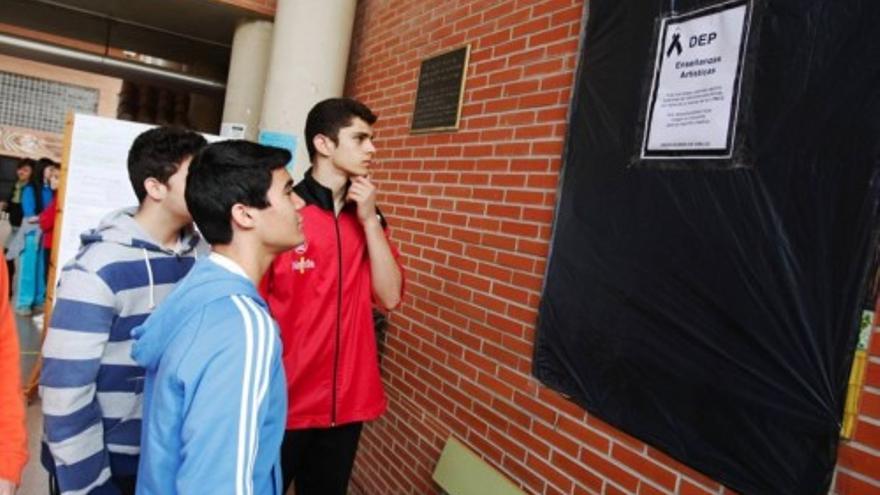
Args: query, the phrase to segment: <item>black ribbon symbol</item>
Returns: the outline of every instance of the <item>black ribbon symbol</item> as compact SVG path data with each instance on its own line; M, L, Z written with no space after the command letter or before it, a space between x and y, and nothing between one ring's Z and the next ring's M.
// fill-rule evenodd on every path
M680 55L683 51L680 40L680 33L673 34L671 43L666 53L667 57L671 56L673 49L677 50L677 55Z

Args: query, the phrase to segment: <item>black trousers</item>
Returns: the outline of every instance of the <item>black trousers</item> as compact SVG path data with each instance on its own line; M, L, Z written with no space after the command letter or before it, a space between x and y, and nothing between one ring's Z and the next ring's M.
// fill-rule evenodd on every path
M286 430L281 451L281 461L283 476L283 488L282 493L286 493L292 481L295 485L295 495L346 495L363 423L359 422L328 428L319 428L296 430Z

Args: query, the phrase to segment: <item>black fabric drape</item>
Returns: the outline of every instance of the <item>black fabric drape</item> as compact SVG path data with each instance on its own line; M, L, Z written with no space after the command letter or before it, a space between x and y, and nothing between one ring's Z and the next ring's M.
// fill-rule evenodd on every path
M876 242L880 154L880 3L875 0L755 0L744 73L751 79L742 87L736 161L648 162L635 160L653 56L657 17L669 13L670 1L590 0L588 22L573 101L550 257L539 315L533 372L543 383L569 396L592 413L730 487L747 494L826 494L834 467L848 376L854 349L868 265ZM675 7L681 12L721 2L678 0Z

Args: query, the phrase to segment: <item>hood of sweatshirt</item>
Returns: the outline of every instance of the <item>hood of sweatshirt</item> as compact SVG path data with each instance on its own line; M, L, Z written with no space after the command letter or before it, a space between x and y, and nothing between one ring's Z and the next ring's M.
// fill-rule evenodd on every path
M135 220L136 207L118 209L104 217L100 222L97 228L88 230L80 235L83 247L95 243L104 242L137 248L150 252L160 252L167 255L186 255L194 252L200 241L200 236L192 229L185 229L176 250L163 247L157 244Z
M157 256L192 256L198 259L200 250L204 247L199 234L192 228L184 229L177 245L174 249L163 247L151 238L149 234L135 221L134 216L137 211L137 207L130 207L117 210L110 213L101 220L97 228L89 230L81 234L80 254L90 245L100 243L111 243L135 249L139 249L142 253L149 280L150 309L155 307L155 297L153 269L149 258Z
M236 295L247 296L266 309L266 304L251 281L243 276L232 272L208 258L198 261L187 276L182 279L174 290L143 324L132 330L132 337L135 341L131 353L132 358L141 366L148 370L156 369L168 345L179 332L180 328L193 316L215 300Z

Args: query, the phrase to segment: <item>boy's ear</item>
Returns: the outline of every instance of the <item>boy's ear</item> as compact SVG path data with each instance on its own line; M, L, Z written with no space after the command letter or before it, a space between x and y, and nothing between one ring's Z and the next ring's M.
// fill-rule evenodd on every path
M318 133L313 138L313 144L316 150L322 155L329 156L332 151L332 146L335 146L335 144L328 136Z
M153 177L149 177L144 180L144 186L147 196L156 201L161 201L168 195L168 187L157 179Z
M237 203L232 206L231 213L231 220L233 224L233 231L235 226L243 230L248 230L254 228L255 224L255 220L251 213L251 208L240 203Z

